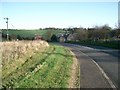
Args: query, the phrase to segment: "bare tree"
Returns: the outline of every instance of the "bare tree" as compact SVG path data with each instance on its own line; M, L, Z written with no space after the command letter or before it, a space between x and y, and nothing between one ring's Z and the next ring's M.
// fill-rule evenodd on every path
M87 31L82 28L77 28L79 29L76 29L74 33L75 35L74 36L75 40L86 40L88 36Z
M110 37L110 33L111 27L108 27L110 26L106 24L102 26L95 26L92 30L88 30L88 36L89 38L94 40L107 39Z
M51 41L51 38L53 34L53 30L47 30L45 34L46 40Z

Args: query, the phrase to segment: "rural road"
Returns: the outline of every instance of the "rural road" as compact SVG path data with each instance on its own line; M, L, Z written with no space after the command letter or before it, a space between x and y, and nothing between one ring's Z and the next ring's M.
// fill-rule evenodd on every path
M62 45L71 49L72 52L74 52L77 58L80 62L80 88L116 88L114 87L118 88L119 84L118 86L118 82L119 80L120 81L119 79L118 81L118 59L120 57L118 53L119 51L117 50L104 48L98 47L93 47L93 46L91 47L83 46L72 44L61 43L61 45Z

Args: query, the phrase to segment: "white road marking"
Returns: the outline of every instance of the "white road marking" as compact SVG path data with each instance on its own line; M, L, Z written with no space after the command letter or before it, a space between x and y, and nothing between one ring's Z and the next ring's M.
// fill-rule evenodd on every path
M107 75L101 67L90 57L86 54L81 51L83 54L91 59L99 69L108 82L113 89L117 90L116 87Z
M107 75L101 67L90 57L86 54L81 51L81 54L82 52L85 56L89 57L98 68L101 72L110 85L112 89L113 87L113 90L117 90L116 86L114 84ZM71 44L72 46L79 47L83 47L84 48L86 46L74 45L76 44Z

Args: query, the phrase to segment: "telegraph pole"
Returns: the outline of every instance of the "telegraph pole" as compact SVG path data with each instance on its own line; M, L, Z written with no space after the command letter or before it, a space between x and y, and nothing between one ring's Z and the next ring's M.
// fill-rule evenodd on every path
M10 18L5 17L7 18L3 18L6 20L7 26L7 39L9 42L9 37L8 26L8 19Z

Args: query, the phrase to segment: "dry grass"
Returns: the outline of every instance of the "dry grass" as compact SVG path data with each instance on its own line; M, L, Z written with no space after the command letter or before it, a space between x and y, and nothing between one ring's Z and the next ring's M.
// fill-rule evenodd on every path
M23 56L29 51L31 51L31 53L33 53L32 50L35 51L40 50L40 49L48 46L48 44L44 41L15 41L11 42L2 42L1 41L0 46L2 46L2 58L3 62L2 60L3 65L9 63L9 62L11 59L14 60L18 59Z
M73 63L71 67L71 78L69 80L69 88L76 88L80 88L80 65L77 58L76 58L75 54L71 51L70 52L73 56ZM71 90L72 89L70 89L70 90Z
M32 57L32 55L33 55L39 50L40 52L40 50L42 51L47 47L49 46L47 42L43 41L36 40L34 41L20 41L4 42L0 42L0 49L2 52L1 59L2 57L2 70L4 71L3 74L4 79L5 77L5 76L9 75L11 72L23 63L24 63L26 59L24 58ZM11 67L11 71L10 69Z

